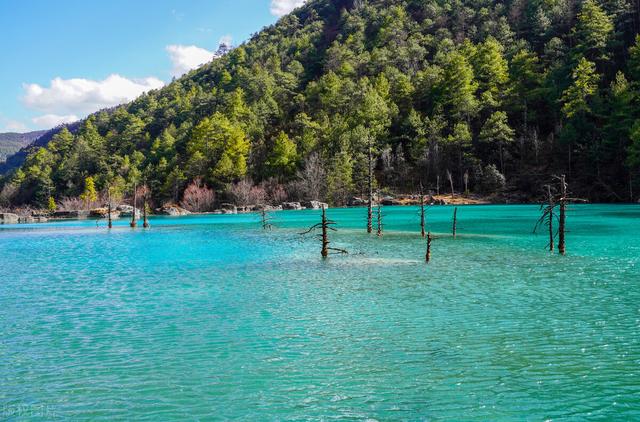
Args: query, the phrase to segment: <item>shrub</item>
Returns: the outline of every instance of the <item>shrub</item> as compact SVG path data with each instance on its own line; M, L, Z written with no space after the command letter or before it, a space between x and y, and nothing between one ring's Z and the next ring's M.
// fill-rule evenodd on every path
M235 204L240 206L255 205L265 203L266 195L265 189L261 186L255 186L250 178L245 178L232 185L229 192Z
M188 185L183 194L183 198L180 204L183 208L193 212L202 212L211 211L213 208L215 200L215 192L205 184L203 182L201 178L196 178Z

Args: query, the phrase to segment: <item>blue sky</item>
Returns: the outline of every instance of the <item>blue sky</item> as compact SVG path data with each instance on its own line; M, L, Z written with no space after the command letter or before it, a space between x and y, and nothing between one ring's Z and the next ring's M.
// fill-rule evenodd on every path
M130 100L145 90L158 87L185 71L209 59L221 40L230 39L235 46L266 25L274 23L280 17L305 0L107 0L98 1L62 0L0 0L0 49L4 57L0 67L0 132L33 130L52 127L61 122L84 117L97 109Z

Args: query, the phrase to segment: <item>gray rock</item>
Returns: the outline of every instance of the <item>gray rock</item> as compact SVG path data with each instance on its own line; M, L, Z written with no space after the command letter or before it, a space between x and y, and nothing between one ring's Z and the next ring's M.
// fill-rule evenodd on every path
M220 208L224 214L236 214L238 213L238 209L236 205L229 203L222 203L220 207Z
M89 215L89 211L85 210L73 210L71 211L57 211L53 213L53 217L56 218L81 219L86 219Z
M318 201L313 200L311 201L305 201L302 205L308 209L319 209L323 208L328 209L329 207L327 203L325 203Z
M348 203L350 207L351 206L362 206L367 205L367 200L357 197L351 197Z
M389 206L398 205L402 205L402 202L394 198L389 196L385 196L381 201L382 205Z
M95 218L104 218L104 219L108 218L109 211L107 206L102 208L98 208L90 210L89 216ZM114 219L119 218L121 214L120 211L116 210L117 209L112 209L111 212L111 218Z
M37 216L23 216L19 217L19 223L27 224L36 223L43 223L48 221L48 218L44 217Z
M183 208L173 205L165 205L155 210L157 214L161 215L176 216L182 216L191 214L192 213Z
M248 205L246 206L238 206L237 208L237 212L240 213L248 213L253 211L255 207L254 205Z
M17 224L19 221L19 216L15 214L9 213L0 213L0 224Z
M120 216L125 217L132 217L134 211L134 207L130 205L122 204L124 205L117 205L116 210L120 212ZM142 214L140 209L136 208L135 211L136 214L135 218L137 219L141 218Z
M285 210L301 210L302 208L302 204L301 206L300 202L285 202L283 203L282 204L282 209Z
M253 209L253 211L261 211L263 210L268 212L275 211L282 211L283 209L282 205L274 206L273 206L266 204L258 204L260 205L256 205Z

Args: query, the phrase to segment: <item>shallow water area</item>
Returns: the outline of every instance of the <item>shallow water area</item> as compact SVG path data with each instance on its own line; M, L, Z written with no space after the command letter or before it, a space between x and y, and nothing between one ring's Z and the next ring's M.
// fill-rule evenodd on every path
M457 239L450 236L453 207L429 207L426 223L435 236L430 265L424 263L426 241L419 235L419 213L416 207L384 207L385 236L366 235L365 208L328 209L328 216L337 222L338 233L330 233L332 245L351 252L321 260L318 237L298 234L319 220L320 210L274 212L274 230L262 231L257 214L151 218L151 229L129 229L127 220L118 221L113 231L92 220L0 227L0 420L182 420L187 419L310 420L452 420L640 419L640 205L576 205L569 208L567 257L545 251L546 233L532 234L539 206L459 206Z

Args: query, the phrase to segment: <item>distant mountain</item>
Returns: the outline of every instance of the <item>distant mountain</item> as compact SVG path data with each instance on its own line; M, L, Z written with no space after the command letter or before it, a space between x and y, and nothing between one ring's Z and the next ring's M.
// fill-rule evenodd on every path
M17 152L22 148L27 146L40 136L47 132L45 129L40 131L36 131L25 133L0 133L0 162L4 162L7 157Z
M0 175L6 174L10 171L19 167L23 164L30 151L34 150L41 147L46 147L51 139L65 127L72 133L76 132L80 125L80 121L75 123L65 124L49 130L36 131L22 134L12 133L8 133L0 134ZM8 151L3 157L2 153L3 149ZM10 148L9 145L17 145L17 148Z

